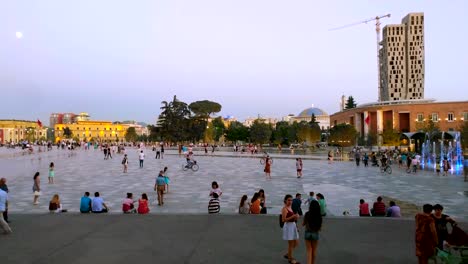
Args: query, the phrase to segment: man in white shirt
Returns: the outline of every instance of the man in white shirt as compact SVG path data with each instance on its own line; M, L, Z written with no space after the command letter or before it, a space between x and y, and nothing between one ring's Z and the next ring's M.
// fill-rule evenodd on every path
M143 152L143 150L141 150L139 154L139 160L140 168L143 168L143 164L145 155Z
M3 213L6 209L6 205L8 200L8 194L4 191L0 189L0 225L4 231L4 234L8 234L12 233L12 231L8 224L4 219L3 217Z

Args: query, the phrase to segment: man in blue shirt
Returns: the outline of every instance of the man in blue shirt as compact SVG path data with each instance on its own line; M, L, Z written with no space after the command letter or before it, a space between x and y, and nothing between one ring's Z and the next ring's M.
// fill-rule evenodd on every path
M299 214L301 217L303 214L301 207L302 202L301 198L301 194L297 192L295 200L294 198L291 207L294 213L295 214Z
M103 198L101 198L99 192L95 192L95 196L92 201L92 212L95 213L107 213L109 210L107 206L104 202Z
M90 213L91 211L91 198L89 198L90 193L89 192L85 192L85 194L81 199L80 208L80 212L83 213Z

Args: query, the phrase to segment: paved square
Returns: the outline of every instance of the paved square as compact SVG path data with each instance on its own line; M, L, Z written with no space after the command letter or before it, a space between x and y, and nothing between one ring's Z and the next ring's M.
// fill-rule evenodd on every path
M94 192L98 190L113 212L120 213L122 200L127 192L132 192L136 199L144 192L150 195L150 208L152 213L207 213L207 206L212 181L218 181L223 192L221 199L221 213L236 213L240 197L245 193L251 198L254 192L262 188L266 193L268 212L276 214L281 210L283 195L301 192L306 199L309 191L319 192L325 195L330 215L341 215L344 210L348 210L353 216L358 214L357 206L361 197L372 203L379 194L419 205L426 203L441 203L445 208L445 212L460 220L468 221L468 197L463 194L468 190L468 185L461 176L451 175L446 177L438 176L431 172L419 172L415 175L406 173L395 166L393 174L381 174L377 167L357 167L351 162L336 162L330 165L324 160L304 160L304 178L296 179L295 161L291 155L274 156L274 163L272 167L272 180L265 179L262 166L259 162L259 158L226 152L216 152L216 157L206 156L201 152L196 152L195 156L200 166L199 172L183 171L181 167L185 160L173 150L167 150L164 159L155 160L155 153L148 148L143 170L138 168L138 149L127 149L130 161L128 174L123 174L121 165L122 155L115 154L113 159L105 160L102 152L98 150L75 150L72 155L69 150L56 150L28 155L21 155L21 151L1 148L0 156L1 177L7 177L11 200L10 213L43 213L48 211L48 203L54 193L59 193L64 208L74 212L79 211L79 200L85 191ZM163 207L157 207L156 194L153 189L155 179L158 173L165 165L169 168L168 173L171 180L170 188ZM36 171L40 171L42 194L39 206L32 206L32 194L33 176ZM47 184L49 162L55 162L55 185Z

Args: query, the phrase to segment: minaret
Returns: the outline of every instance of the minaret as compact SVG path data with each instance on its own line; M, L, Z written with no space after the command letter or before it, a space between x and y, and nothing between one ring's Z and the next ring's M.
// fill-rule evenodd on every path
M341 98L340 105L340 111L343 111L345 109L345 105L346 99L345 95L343 94Z

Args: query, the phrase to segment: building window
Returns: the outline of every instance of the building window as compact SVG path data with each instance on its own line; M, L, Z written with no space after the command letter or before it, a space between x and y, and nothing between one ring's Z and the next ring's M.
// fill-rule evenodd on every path
M468 112L464 112L463 115L463 119L464 121L468 121Z
M417 116L417 122L423 122L424 120L424 115L422 113L418 113Z
M438 113L432 113L431 120L434 122L438 122L439 120Z
M447 119L449 122L453 122L454 120L454 114L452 113L448 113Z

